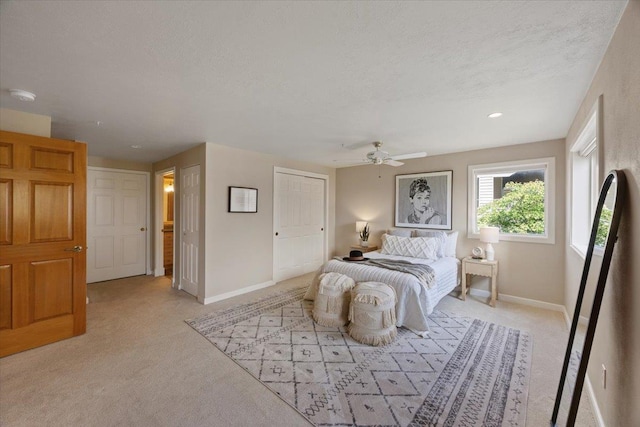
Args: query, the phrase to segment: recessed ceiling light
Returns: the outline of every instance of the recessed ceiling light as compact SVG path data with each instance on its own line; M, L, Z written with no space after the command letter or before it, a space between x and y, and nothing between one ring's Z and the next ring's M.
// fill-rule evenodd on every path
M131 145L130 147L134 149L141 149L142 147L142 145Z
M488 118L497 118L502 116L504 114L500 112L495 112L490 114L489 113Z
M10 89L9 91L11 96L21 101L23 101L30 102L35 100L36 96L36 95L30 92L18 89Z

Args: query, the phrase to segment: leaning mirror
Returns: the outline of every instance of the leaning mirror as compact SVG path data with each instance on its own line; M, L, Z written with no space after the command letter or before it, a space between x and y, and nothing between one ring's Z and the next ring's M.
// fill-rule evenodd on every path
M618 226L620 221L626 188L626 179L623 171L615 170L608 174L601 189L596 208L575 307L557 393L550 426L573 427L576 423L579 404L603 295L613 252L617 237ZM580 317L584 296L590 273L597 277L597 282L593 298L593 302L586 327L580 324ZM602 260L598 274L596 265L591 266L594 253Z

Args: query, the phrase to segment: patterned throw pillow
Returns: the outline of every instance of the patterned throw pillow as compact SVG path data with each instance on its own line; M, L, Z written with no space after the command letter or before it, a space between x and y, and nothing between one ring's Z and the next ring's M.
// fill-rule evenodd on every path
M437 253L438 258L441 258L445 256L445 248L447 240L447 234L443 231L421 230L414 230L414 237L429 237L436 238L438 242Z
M384 254L437 260L437 251L438 241L436 238L426 237L413 237L415 238L397 236L393 236L386 234L382 236L382 246L381 253Z

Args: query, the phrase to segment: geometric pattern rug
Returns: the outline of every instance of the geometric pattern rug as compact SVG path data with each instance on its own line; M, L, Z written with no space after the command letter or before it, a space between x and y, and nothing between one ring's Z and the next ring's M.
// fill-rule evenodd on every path
M522 331L442 311L435 311L429 316L430 332L425 339L404 328L398 328L398 336L392 343L381 347L363 345L350 338L345 327L326 327L316 324L311 317L313 302L303 300L306 287L276 293L253 302L214 312L201 318L185 321L193 328L316 426L525 426L532 348L531 336Z

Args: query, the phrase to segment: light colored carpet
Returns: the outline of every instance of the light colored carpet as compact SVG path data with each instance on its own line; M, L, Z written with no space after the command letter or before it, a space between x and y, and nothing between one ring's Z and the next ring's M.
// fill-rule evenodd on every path
M189 318L197 318L213 311L252 301L275 291L291 289L309 283L311 276L292 279L272 287L206 306L199 304L192 296L171 288L169 278L141 276L88 285L88 292L91 302L87 308L87 333L82 336L0 359L0 426L247 426L310 426L309 422L296 411L272 393L221 352L212 350L212 346L183 321ZM527 331L532 335L534 342L526 425L532 427L549 425L568 332L562 313L500 301L495 308L488 307L485 298L467 297L466 302L447 295L438 305L439 309ZM589 405L585 401L580 407L581 415Z
M394 342L382 347L375 347L361 344L350 337L345 327L324 327L314 322L311 313L314 302L301 300L307 287L284 291L254 302L215 312L187 323L317 426L367 426L374 425L397 426L503 426L524 426L529 378L532 342L528 333L451 313L436 311L430 316L431 331L425 339L401 327Z

